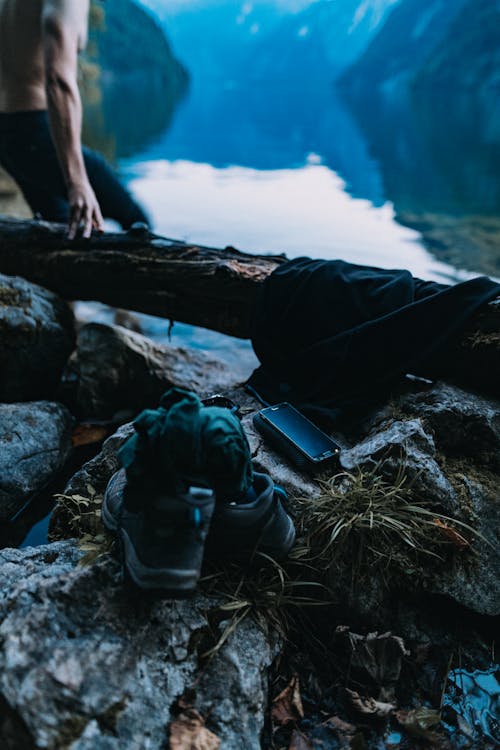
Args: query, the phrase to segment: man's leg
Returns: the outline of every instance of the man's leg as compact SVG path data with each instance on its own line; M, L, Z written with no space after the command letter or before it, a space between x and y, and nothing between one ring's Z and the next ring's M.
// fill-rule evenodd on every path
M8 115L2 114L0 118L0 162L20 188L33 213L48 221L67 223L69 216L66 189L53 143L51 139L46 113L40 112L28 112Z
M51 135L46 112L30 112L11 115L1 115L0 120L0 162L20 187L26 200L34 214L39 214L44 220L65 223L69 221L69 208L66 188ZM104 159L88 149L84 149L84 158L88 176L104 216L115 220L124 228L128 228L136 222L150 223L148 218L126 189L120 183Z
M150 226L150 220L142 209L129 192L120 182L104 159L99 155L84 147L83 152L86 170L91 184L104 217L116 220L124 229L128 229L132 224L140 222Z

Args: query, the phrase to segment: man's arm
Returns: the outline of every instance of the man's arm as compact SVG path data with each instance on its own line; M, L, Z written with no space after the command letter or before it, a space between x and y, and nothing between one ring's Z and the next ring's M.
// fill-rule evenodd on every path
M103 226L103 220L97 200L88 178L83 159L81 143L82 107L77 81L77 64L79 40L86 30L88 3L81 0L45 0L43 4L42 19L42 33L45 68L45 82L50 123L56 149L68 191L68 198L70 207L69 238L74 239L80 225L83 224L83 237L90 237L92 227L101 230Z

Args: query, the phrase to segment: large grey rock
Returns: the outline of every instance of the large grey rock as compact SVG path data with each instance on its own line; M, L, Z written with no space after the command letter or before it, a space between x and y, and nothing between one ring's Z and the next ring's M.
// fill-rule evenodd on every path
M206 649L207 615L219 602L202 596L190 601L164 601L129 598L123 590L117 564L109 555L89 566L77 564L81 554L74 542L61 542L35 549L0 551L0 746L10 750L63 750L158 750L168 747L169 724L178 699L183 696L206 718L208 728L221 739L221 750L259 750L267 696L267 670L277 653L277 643L248 618L236 628L208 666L200 663L198 650Z
M9 519L33 496L42 490L64 465L71 449L71 439L72 417L66 408L56 403L43 401L17 404L0 404L0 520Z
M78 335L77 349L69 365L65 379L75 381L76 392L75 403L78 413L85 417L96 416L102 418L123 410L129 411L134 414L146 407L156 406L161 395L170 387L177 386L193 390L202 395L206 395L227 389L238 381L221 362L200 351L162 345L155 343L143 335L119 326L108 326L97 322L83 326Z
M407 484L412 486L416 494L421 500L441 506L448 514L456 513L458 506L456 492L446 477L436 460L436 448L432 436L425 432L421 419L413 419L405 421L394 421L386 428L373 434L350 449L341 452L341 466L348 471L360 470L381 472L392 478L402 475L406 477Z
M482 464L487 464L500 471L500 402L470 393L448 384L438 383L430 390L415 394L409 394L398 400L398 407L407 413L421 418L432 431L437 447L445 453L469 457Z
M0 401L10 402L52 397L57 387L63 368L73 348L74 340L73 317L68 305L53 293L21 278L0 275Z
M442 594L454 600L463 606L481 615L500 616L500 483L495 487L486 487L464 476L462 480L466 490L471 509L475 517L475 525L481 537L474 540L474 552L466 556L458 555L450 560L449 565L437 575L430 578L426 584L427 589L435 593Z
M482 615L500 615L500 477L492 469L498 465L499 404L450 386L440 384L425 392L417 394L406 394L377 414L369 424L370 434L366 439L342 453L341 462L346 470L381 471L392 478L403 470L420 501L429 502L441 512L470 524L478 533L461 532L471 540L473 551L450 552L444 565L430 566L422 581L408 582L408 591L422 587L428 591L446 596L467 608ZM393 413L420 415L416 418L394 420Z

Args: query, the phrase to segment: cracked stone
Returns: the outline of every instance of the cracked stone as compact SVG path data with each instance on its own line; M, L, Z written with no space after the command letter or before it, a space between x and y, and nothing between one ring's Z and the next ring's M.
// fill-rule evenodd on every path
M59 404L45 401L14 404L0 404L0 521L9 519L46 486L57 474L63 466L71 451L71 432L73 420L66 408Z

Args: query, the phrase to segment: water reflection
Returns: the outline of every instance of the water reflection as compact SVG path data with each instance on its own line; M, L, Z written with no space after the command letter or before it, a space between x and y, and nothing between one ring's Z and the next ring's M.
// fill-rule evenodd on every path
M245 214L251 213L253 225L246 234L235 235L230 217L219 234L209 231L210 241L237 243L251 249L257 235L263 243L254 249L279 248L293 253L299 239L303 253L326 255L354 250L370 264L411 266L407 247L402 248L397 230L390 236L382 232L379 242L373 239L370 212L352 217L358 222L347 239L343 226L332 227L331 217L338 219L338 197L304 193L302 199L317 204L309 213L302 208L300 227L291 209L286 215L278 209L273 222L257 194L246 191L247 182L229 179L231 174L219 171L229 166L245 167L262 175L290 170L289 179L301 182L300 172L312 157L330 172L331 182L337 180L337 190L381 208L392 202L396 220L423 232L428 248L438 260L467 270L498 275L500 271L500 107L497 98L484 95L448 95L418 91L353 100L328 84L296 86L273 82L251 86L212 80L194 80L188 97L177 109L171 126L123 165L131 179L141 172L140 189L154 216L161 218L157 228L193 238L216 221L227 220L217 209L210 217L207 204L214 208L212 197L199 193L196 181L202 172L193 171L192 199L181 206L170 193L168 203L159 190L158 175L166 164L192 162L217 168L229 187L224 196L240 218L240 230L246 226ZM170 224L169 214L190 214L190 228L180 220ZM183 184L177 169L170 168L169 178ZM141 117L147 121L149 108L142 106ZM158 168L139 166L151 162L164 165ZM256 231L256 224L270 233ZM474 214L474 226L466 218Z
M500 99L491 92L468 93L457 91L414 89L382 93L376 96L351 99L346 91L346 99L356 117L357 124L365 137L369 152L379 165L386 198L393 202L397 212L408 211L420 213L471 214L500 214Z
M379 166L369 153L366 142L355 120L331 84L312 84L306 87L273 82L251 85L194 80L188 96L179 108L171 128L155 143L136 157L139 161L180 160L207 163L217 167L236 165L262 171L303 167L311 153L319 154L322 163L341 176L352 196L368 199L375 205L383 205L385 201Z
M312 164L301 168L263 171L239 167L216 168L210 165L183 161L155 161L128 165L132 189L151 210L155 224L161 233L188 241L213 246L235 245L247 251L264 252L286 252L289 257L304 255L327 258L341 258L356 263L409 268L415 275L449 280L462 277L444 264L436 263L421 246L418 233L394 223L394 213L390 203L376 209L368 200L353 199L349 196L341 179L324 165Z
M86 99L83 139L88 145L104 154L106 158L113 162L120 158L128 157L144 150L156 139L168 130L174 113L186 90L170 90L162 75L152 72L151 75L137 74L129 74L100 82L98 94Z
M449 731L461 733L471 739L487 738L500 745L500 671L497 665L488 670L484 671L478 670L471 672L461 669L453 670L448 677L448 689L444 698L443 711L444 723Z

